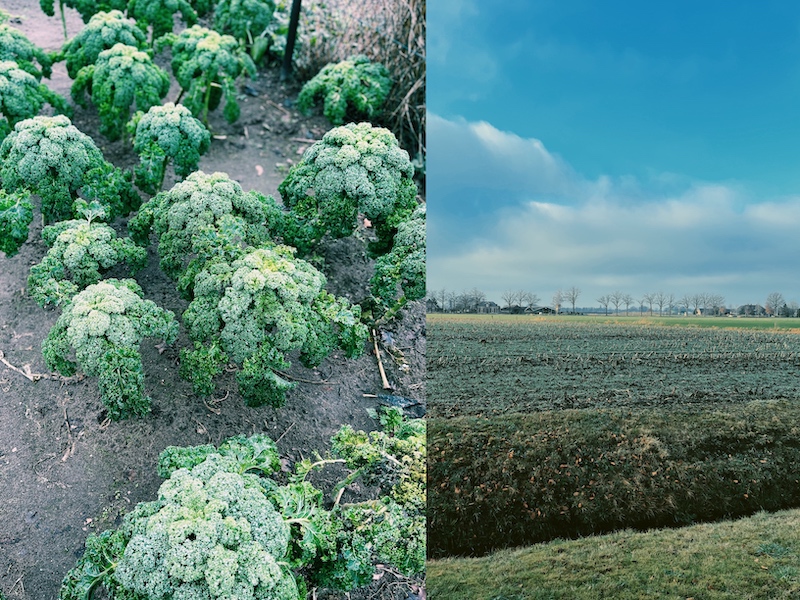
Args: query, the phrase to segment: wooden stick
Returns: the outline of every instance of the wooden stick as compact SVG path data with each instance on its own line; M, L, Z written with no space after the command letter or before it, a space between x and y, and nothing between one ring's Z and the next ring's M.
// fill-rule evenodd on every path
M9 362L5 359L4 354L2 350L0 350L0 361L9 368L13 370L22 375L31 381L36 381L45 375L31 373L29 366L27 365L22 369L16 367Z
M380 351L378 346L376 333L374 328L372 331L374 346L375 353L377 358L378 364L383 386L383 389L392 389L391 385L390 385L386 376L384 368L382 362Z

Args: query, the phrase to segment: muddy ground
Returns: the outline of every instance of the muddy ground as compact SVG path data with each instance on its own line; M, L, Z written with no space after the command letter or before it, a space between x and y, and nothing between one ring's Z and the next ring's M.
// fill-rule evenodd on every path
M65 379L52 376L41 357L41 344L59 315L58 311L41 309L25 292L29 268L47 252L35 226L29 241L13 259L0 256L0 422L0 590L11 600L57 599L61 579L82 553L86 536L118 524L122 514L139 502L153 499L161 482L155 472L156 457L168 445L216 444L233 435L263 432L277 440L282 456L289 463L328 449L330 437L346 422L358 429L375 429L378 425L366 413L378 403L365 394L391 393L424 400L425 319L422 302L411 304L398 319L383 328L381 352L392 390L384 390L371 343L362 358L348 361L341 353L332 354L318 369L305 369L295 359L288 375L298 383L282 409L246 407L238 393L233 372L220 377L215 395L208 401L193 395L190 385L178 377L178 349L188 341L184 331L175 346L159 350L154 340L145 340L141 349L152 413L143 418L108 423L94 378ZM277 67L264 67L241 98L242 116L232 126L213 113L210 122L215 138L199 169L225 172L244 187L277 197L277 187L289 167L300 159L302 152L331 127L322 116L302 117L292 106L300 84L278 82ZM361 242L351 239L330 244L325 253L328 290L356 302L365 299L372 266ZM63 42L60 18L46 18L35 0L1 0L0 7L18 17L11 23L42 48L55 51ZM345 594L313 589L314 598L409 599L424 597L421 581L400 577L388 570L379 572L372 587ZM180 315L187 304L177 296L172 282L161 273L153 247L148 268L135 276L148 298ZM132 167L138 160L125 141L110 143L99 134L96 111L76 109L72 123L93 138L108 160L122 167ZM46 85L68 98L71 83L61 62ZM69 37L83 26L78 15L67 9ZM176 100L178 91L175 85L164 102ZM347 493L358 498L357 484ZM124 233L124 220L114 225Z

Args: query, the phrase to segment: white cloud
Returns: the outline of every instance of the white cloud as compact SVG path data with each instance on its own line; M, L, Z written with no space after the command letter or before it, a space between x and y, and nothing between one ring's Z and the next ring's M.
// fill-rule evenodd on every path
M428 166L433 175L429 184L434 188L455 184L462 188L475 187L526 193L566 195L574 191L574 185L581 180L566 163L548 151L540 140L521 137L513 133L502 131L485 122L470 123L462 119L448 120L430 112L427 117L428 147Z
M560 158L549 153L541 141L498 130L489 124L447 120L432 114L429 124L429 149L432 156L449 148L450 156L429 162L429 288L456 291L478 287L496 300L507 289L528 289L548 299L556 289L577 286L584 290L583 301L595 306L597 296L619 289L633 295L660 290L676 294L707 292L723 294L730 303L762 302L768 292L780 289L787 299L800 299L800 286L795 282L800 246L800 198L773 199L756 204L736 183L684 182L676 192L675 175L656 176L644 183L633 178L585 180ZM472 187L484 199L483 210L462 214L462 219L449 218L447 194L467 194ZM508 195L518 199L513 202L503 202Z

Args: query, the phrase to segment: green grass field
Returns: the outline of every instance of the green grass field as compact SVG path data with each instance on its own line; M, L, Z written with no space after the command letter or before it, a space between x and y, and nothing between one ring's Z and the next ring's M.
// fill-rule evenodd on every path
M427 584L431 600L650 600L774 600L800 597L800 511L791 510L771 514L761 513L744 519L672 529L643 532L622 531L602 536L540 544L521 549L501 551L487 557L428 561Z

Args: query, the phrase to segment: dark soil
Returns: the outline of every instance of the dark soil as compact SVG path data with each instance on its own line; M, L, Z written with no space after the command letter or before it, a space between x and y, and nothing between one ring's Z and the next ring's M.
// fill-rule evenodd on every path
M390 393L424 400L425 317L422 302L412 303L377 336L385 341L381 352L392 391L384 390L371 343L362 357L353 361L336 352L315 369L305 369L295 359L288 375L298 383L282 409L246 407L237 392L234 372L220 376L215 396L205 400L194 395L190 385L178 377L178 349L188 342L184 332L173 347L159 348L152 339L141 345L147 392L152 399L152 413L143 418L108 423L94 378L64 378L48 372L41 355L41 344L60 313L41 309L25 292L29 267L42 259L46 249L35 226L29 241L14 258L0 258L0 444L0 590L10 599L38 600L56 598L62 578L81 554L86 535L117 525L122 515L140 501L153 500L161 481L154 470L158 454L168 445L216 444L233 435L264 432L276 440L286 464L328 449L330 437L345 423L367 431L379 426L366 412L379 402L365 394ZM210 124L215 136L210 151L201 159L200 170L225 172L246 190L254 189L277 197L277 186L305 149L331 127L322 116L303 117L291 106L300 84L278 82L277 68L264 68L241 97L242 118L231 126L213 112ZM331 243L324 252L330 291L357 303L365 299L372 267L361 241L350 239ZM12 23L40 47L55 51L63 42L60 18L46 18L35 0L3 0L0 8L20 17ZM371 587L346 594L313 589L315 598L398 599L425 597L422 581L404 578L387 569L379 570ZM187 304L177 296L173 283L159 270L157 257L151 247L149 267L135 276L148 298L180 315ZM96 111L76 109L72 123L92 137L108 159L120 167L131 167L139 160L125 141L110 143L99 134ZM71 83L61 62L46 85L68 98ZM68 33L73 36L83 25L77 13L68 9ZM354 499L360 494L356 483L348 492ZM177 99L175 87L164 101ZM124 220L114 225L124 233ZM319 482L329 487L334 480Z

